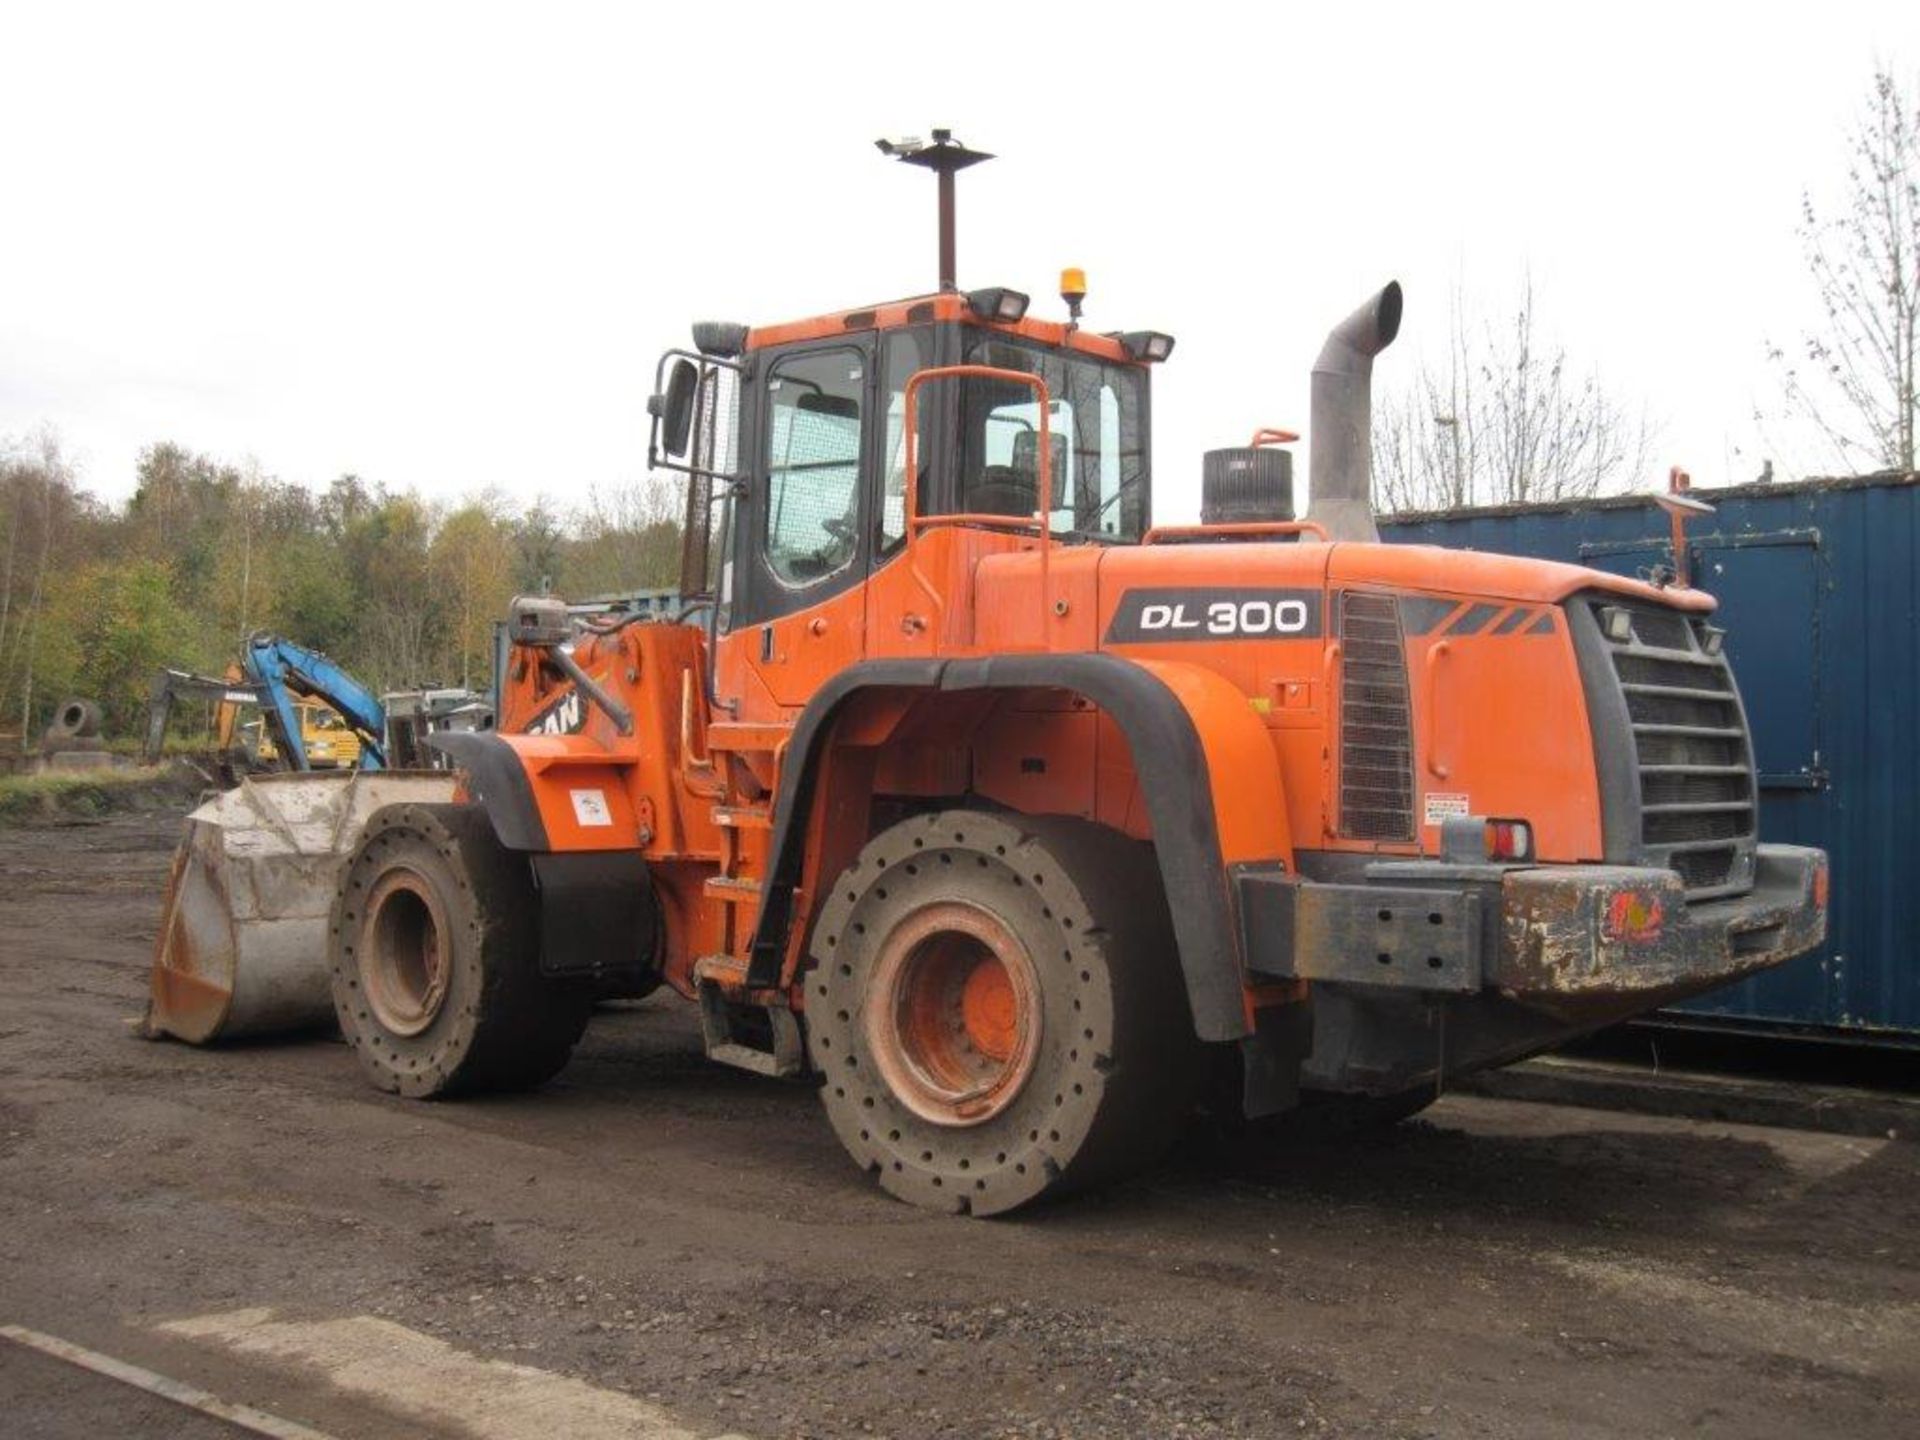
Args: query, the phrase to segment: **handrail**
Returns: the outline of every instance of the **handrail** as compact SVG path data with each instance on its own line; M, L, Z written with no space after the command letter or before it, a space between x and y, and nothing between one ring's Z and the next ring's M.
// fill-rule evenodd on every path
M1425 662L1425 671L1427 684L1426 711L1426 767L1435 778L1443 780L1450 778L1451 770L1439 753L1440 706L1440 663L1451 651L1450 642L1443 639L1436 642L1429 648Z
M725 787L712 756L711 746L703 756L695 748L694 698L696 687L692 667L682 669L679 726L679 764L682 782L691 793L706 798L718 799L723 795Z
M910 571L924 584L914 552L918 531L937 525L972 525L1011 530L1036 530L1040 556L1040 596L1043 637L1050 593L1051 514L1053 510L1049 389L1042 377L1021 371L986 365L963 364L918 370L908 379L904 392L904 411L906 472L905 505L905 540ZM1030 517L970 512L921 517L918 505L919 447L917 404L919 387L927 381L950 378L989 378L1025 385L1035 391L1039 416L1038 489L1039 509Z
M1264 536L1311 534L1323 542L1328 542L1328 533L1323 525L1311 520L1296 520L1281 522L1229 522L1217 524L1162 526L1149 529L1141 543L1151 545L1169 539L1216 538L1235 535Z

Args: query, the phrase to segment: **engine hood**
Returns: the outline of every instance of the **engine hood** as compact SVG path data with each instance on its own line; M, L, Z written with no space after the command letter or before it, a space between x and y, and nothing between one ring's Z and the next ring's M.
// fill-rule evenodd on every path
M1705 591L1653 585L1579 565L1434 546L1362 543L1228 543L1115 547L1099 552L1098 568L1102 593L1125 587L1194 584L1309 586L1336 589L1371 585L1398 591L1425 591L1503 601L1557 604L1580 592L1601 591L1697 613L1711 612L1718 603ZM1023 566L1038 565L1036 556L1002 557Z
M1718 602L1703 590L1662 587L1577 565L1491 553L1431 546L1350 543L1331 545L1325 575L1332 586L1375 584L1398 590L1426 590L1512 601L1558 604L1577 592L1598 590L1698 613L1712 612Z

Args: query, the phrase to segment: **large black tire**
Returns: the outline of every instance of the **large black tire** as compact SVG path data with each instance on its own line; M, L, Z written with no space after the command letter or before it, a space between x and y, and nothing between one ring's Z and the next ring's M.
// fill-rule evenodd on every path
M342 1032L376 1087L410 1097L425 1098L488 1090L526 1089L541 1084L564 1067L591 1011L591 993L548 980L538 972L538 902L526 858L501 847L484 812L474 806L401 804L375 811L342 874L332 910L329 949L333 998Z
M811 938L804 1019L828 1117L853 1158L895 1196L926 1207L988 1215L1117 1178L1160 1157L1192 1103L1199 1059L1160 877L1149 847L1103 827L1075 819L956 810L915 817L890 828L868 844L823 901Z

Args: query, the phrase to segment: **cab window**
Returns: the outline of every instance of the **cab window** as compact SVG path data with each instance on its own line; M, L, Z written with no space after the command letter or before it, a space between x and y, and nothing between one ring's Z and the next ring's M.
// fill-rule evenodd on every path
M1058 536L1108 542L1135 542L1144 534L1150 510L1145 381L1139 368L1034 346L1006 336L974 337L967 350L968 362L1033 374L1045 380L1049 393L1050 530ZM978 377L965 381L960 409L958 511L1018 516L1035 514L1041 499L1040 409L1032 387L996 378Z
M854 349L835 349L788 356L774 363L767 382L768 456L764 522L765 557L774 575L788 585L805 586L845 568L853 559L857 529L864 378L864 356Z
M903 330L887 336L883 353L887 396L885 447L881 465L882 487L879 508L879 550L884 555L900 542L905 532L906 472L905 396L907 382L918 371L931 365L931 334L923 330ZM921 387L916 406L922 413L938 400L938 387ZM924 421L922 425L922 444L924 448Z

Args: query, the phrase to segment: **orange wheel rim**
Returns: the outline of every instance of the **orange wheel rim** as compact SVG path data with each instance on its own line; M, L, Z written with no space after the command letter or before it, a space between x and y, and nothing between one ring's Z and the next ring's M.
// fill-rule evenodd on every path
M895 1096L915 1114L938 1125L965 1126L983 1123L1012 1104L1033 1069L1042 1036L1038 980L1031 958L1004 921L983 908L964 902L941 902L914 911L882 942L865 1007L865 1037L881 1077Z
M396 869L383 876L369 894L360 938L358 969L363 993L378 1022L391 1033L409 1036L419 1034L432 1024L444 1003L450 970L449 933L437 898L422 877L408 869Z

